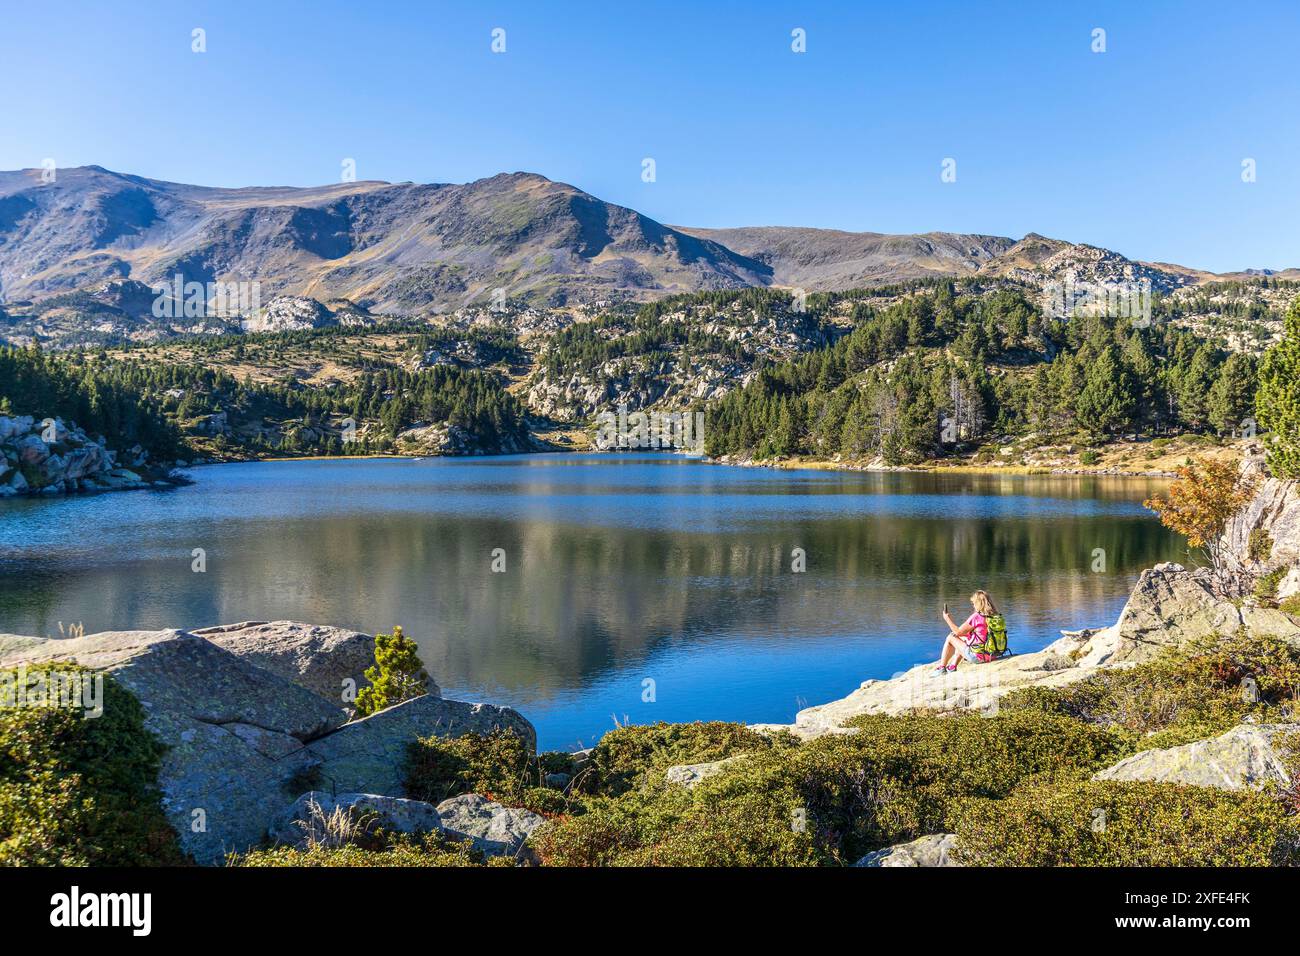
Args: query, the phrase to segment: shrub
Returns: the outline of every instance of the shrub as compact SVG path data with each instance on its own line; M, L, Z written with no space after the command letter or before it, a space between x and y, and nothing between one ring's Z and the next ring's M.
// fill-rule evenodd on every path
M537 771L531 753L521 738L508 730L496 729L487 734L471 733L455 738L425 737L409 745L405 770L404 788L408 797L434 803L466 793L476 793L506 802L537 783Z
M1271 557L1273 546L1273 540L1268 530L1262 527L1256 527L1250 533L1248 539L1248 556L1252 561L1265 562Z
M1276 598L1278 586L1286 572L1286 568L1279 568L1268 572L1258 577L1255 582L1254 591L1255 596L1263 601L1272 601Z
M1280 602L1278 606L1283 612L1293 616L1300 616L1300 594L1294 594Z
M1197 459L1175 469L1179 478L1170 485L1168 497L1156 496L1143 502L1145 506L1158 514L1163 525L1187 537L1189 546L1203 550L1215 569L1223 567L1226 559L1222 536L1227 523L1252 497L1255 484L1254 476L1242 473L1239 460Z
M1070 716L1088 723L1121 730L1138 749L1169 747L1223 733L1252 714L1262 721L1291 719L1300 678L1300 652L1287 643L1266 637L1232 636L1200 651L1171 653L1133 668L1106 670L1059 689L1025 688L1008 693L999 701L1002 712L1028 711Z
M747 752L743 758L688 790L647 773L640 787L589 801L586 815L560 819L539 830L532 839L545 863L564 865L678 865L711 866L796 865L851 862L870 849L950 828L957 801L971 796L998 797L1029 776L1071 778L1106 765L1125 753L1123 744L1111 734L1066 717L1021 713L985 718L972 714L948 717L925 714L862 717L852 722L858 732L848 735L831 735L797 746L772 746Z
M421 837L398 837L382 849L366 849L351 845L332 847L320 845L305 849L282 847L254 851L243 855L232 855L227 862L228 866L262 867L427 867L514 866L516 861L508 857L484 857L480 852L472 849L469 844L443 840L434 834Z
M415 642L404 636L400 626L395 626L391 635L376 635L375 665L366 670L365 675L370 684L359 691L355 703L356 715L363 717L427 693L428 676L418 655Z
M157 778L164 747L144 726L145 711L136 698L107 675L103 675L103 713L92 718L71 707L7 707L0 710L0 865L83 866L175 865L186 860L162 810ZM26 668L27 679L47 674L92 674L83 668L61 664ZM17 680L11 670L6 679Z
M971 800L955 818L959 860L972 866L1245 866L1292 865L1300 860L1300 832L1280 801L1265 795L1162 783L1076 782L1055 788L1032 784L999 801Z
M1101 457L1099 453L1093 450L1086 450L1080 453L1079 457L1081 465L1090 466L1095 465L1100 461Z
M700 722L677 724L660 722L653 725L635 725L616 728L603 736L590 757L592 772L583 781L584 790L615 796L630 789L637 778L648 771L662 769L675 765L716 761L741 752L770 749L775 739L755 732L740 724L724 722Z

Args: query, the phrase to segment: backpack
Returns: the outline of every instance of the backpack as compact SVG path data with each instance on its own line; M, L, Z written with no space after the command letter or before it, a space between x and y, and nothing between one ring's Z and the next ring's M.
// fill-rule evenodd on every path
M987 627L985 641L970 647L980 662L988 662L1009 654L1006 623L1003 615L990 615L986 620Z

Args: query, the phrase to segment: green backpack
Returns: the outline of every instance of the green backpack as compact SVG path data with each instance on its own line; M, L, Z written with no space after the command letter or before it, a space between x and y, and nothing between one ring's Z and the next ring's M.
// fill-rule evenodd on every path
M971 649L979 661L988 662L1008 654L1008 644L1006 623L1003 615L991 615L986 619L987 629L986 640L980 644L972 645Z

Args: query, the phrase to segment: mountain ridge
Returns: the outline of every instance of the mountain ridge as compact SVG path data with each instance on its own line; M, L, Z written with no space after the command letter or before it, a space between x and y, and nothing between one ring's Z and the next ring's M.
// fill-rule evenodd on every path
M1119 281L1148 279L1160 291L1245 276L1300 277L1300 270L1253 270L1223 275L1179 265L1134 260L1100 247L1030 234L1020 238L938 231L896 234L789 226L755 226L711 229L663 224L631 208L606 202L577 187L526 171L505 172L463 184L364 180L315 186L210 187L157 180L92 165L56 170L54 182L43 183L43 169L0 172L0 304L38 301L126 282L153 285L181 274L187 282L258 282L263 303L279 296L307 296L321 302L346 300L371 313L409 316L443 313L502 297L526 306L561 307L621 300L643 301L679 293L757 286L800 288L808 292L839 291L927 278L973 276L1040 284L1052 280Z

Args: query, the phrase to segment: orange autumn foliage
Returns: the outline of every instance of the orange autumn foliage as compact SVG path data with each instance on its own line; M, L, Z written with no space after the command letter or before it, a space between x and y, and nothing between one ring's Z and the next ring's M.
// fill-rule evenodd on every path
M1255 477L1241 473L1239 460L1194 459L1175 470L1179 478L1171 484L1167 497L1156 496L1144 502L1144 506L1156 512L1165 526L1185 536L1192 547L1202 549L1215 569L1223 568L1227 557L1221 538L1229 519L1250 501L1255 487Z

